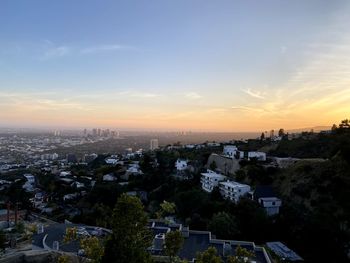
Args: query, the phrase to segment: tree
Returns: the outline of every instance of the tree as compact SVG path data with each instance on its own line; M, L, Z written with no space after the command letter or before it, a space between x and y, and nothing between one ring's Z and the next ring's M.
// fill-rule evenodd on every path
M0 232L0 252L4 250L6 247L6 238L5 234L1 229Z
M111 225L113 233L108 240L104 257L102 262L134 263L143 262L149 262L151 258L146 249L151 246L152 238L150 230L147 227L148 219L141 202L139 198L130 196L123 194L118 200L113 212Z
M283 128L281 128L280 130L279 128L278 135L279 137L283 137L285 134L285 132Z
M96 237L88 237L80 240L80 246L84 251L87 258L91 259L91 262L93 263L97 263L101 262L102 258L104 254L104 247L101 243L99 239Z
M233 239L239 233L235 217L224 212L220 212L218 213L213 215L212 219L209 224L209 228L218 238L225 239Z
M57 260L57 263L69 263L70 261L69 257L66 255L60 255Z
M168 202L164 200L160 205L160 209L157 213L157 217L159 218L163 218L164 216L171 215L175 213L176 207L175 203L169 202Z
M196 263L221 263L223 262L221 258L217 255L217 251L216 248L212 247L209 247L207 250L201 253L198 253L196 259Z
M263 131L260 137L261 142L262 141L265 140L265 135Z
M25 229L24 223L22 222L18 222L15 228L16 228L16 232L20 233L20 234L24 233Z
M249 260L246 260L252 258L255 256L255 253L244 248L238 245L235 251L235 256L229 256L227 259L227 263L242 263L249 262Z
M333 124L331 129L333 133L334 132L337 130L337 125L335 124Z
M236 171L235 174L235 180L239 182L243 182L245 180L246 176L246 174L244 170L242 169L240 169Z
M217 165L215 161L212 161L210 165L210 169L214 171L216 168L217 170Z
M350 121L347 119L344 120L343 119L339 125L339 128L346 129L350 127Z
M174 258L180 250L182 247L184 240L184 239L181 232L178 230L174 231L172 231L166 234L165 239L165 247L164 247L166 255L170 256L169 257L170 262L174 262Z
M78 236L77 233L77 229L76 227L72 227L70 228L66 228L66 232L63 239L64 243L68 243L72 241L77 240Z

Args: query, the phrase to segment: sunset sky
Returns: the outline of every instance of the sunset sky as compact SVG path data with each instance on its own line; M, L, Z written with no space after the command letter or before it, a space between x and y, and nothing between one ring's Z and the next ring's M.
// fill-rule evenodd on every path
M99 127L123 129L217 131L258 131L282 127L286 129L328 125L350 116L350 1L322 0L265 1L203 0L131 0L119 1L61 0L57 1L39 0L28 1L2 0L0 4L0 127L47 127L86 128Z

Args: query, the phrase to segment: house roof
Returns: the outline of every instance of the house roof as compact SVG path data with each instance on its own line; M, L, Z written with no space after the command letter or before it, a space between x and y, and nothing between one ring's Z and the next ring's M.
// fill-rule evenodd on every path
M270 186L257 186L254 192L254 199L257 200L260 198L273 197L275 197L276 196L274 192L272 187Z
M219 255L223 258L224 244L229 244L230 248L228 252L229 255L234 255L236 249L238 245L249 250L254 251L255 255L254 259L256 263L265 263L269 262L264 253L263 248L255 246L254 242L248 242L228 240L220 240L212 238L211 232L207 231L198 231L190 230L186 227L184 227L180 224L171 224L169 225L165 222L160 222L156 220L150 222L149 226L155 236L160 233L166 233L170 231L179 230L184 232L188 231L188 236L185 236L183 246L181 250L179 251L178 256L183 259L191 261L195 258L198 252L202 252L206 250L210 247L215 247ZM162 255L162 251L156 250L150 252L155 255Z

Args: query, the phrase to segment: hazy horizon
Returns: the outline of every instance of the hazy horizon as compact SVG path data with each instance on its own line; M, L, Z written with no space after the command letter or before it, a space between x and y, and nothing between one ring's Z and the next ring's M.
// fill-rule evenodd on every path
M95 127L114 127L125 130L142 130L224 132L254 132L283 128L287 130L318 126L330 126L347 117L349 110L348 102L350 98L350 59L350 2L345 0L327 1L316 0L308 1L201 1L197 0L161 1L103 1L63 1L51 2L42 0L26 2L14 0L0 2L0 126L21 127L68 127L76 129Z

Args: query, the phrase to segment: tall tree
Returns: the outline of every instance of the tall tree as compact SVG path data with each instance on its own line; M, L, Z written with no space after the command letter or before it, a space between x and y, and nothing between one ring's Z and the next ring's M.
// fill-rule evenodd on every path
M151 260L150 254L147 252L147 248L151 246L152 238L150 230L147 227L147 217L142 204L139 198L130 196L123 194L118 200L113 212L111 225L113 233L107 243L105 254L103 262L134 263L145 262L150 262Z
M263 131L260 137L260 139L262 142L265 138L265 135Z
M249 259L253 258L255 255L255 253L246 249L241 247L242 246L237 246L235 251L235 255L233 256L229 256L227 259L227 263L241 263L250 262Z
M175 257L182 247L184 240L184 239L181 232L177 230L176 231L172 231L166 234L165 239L165 247L164 247L166 255L170 256L169 257L169 261L174 263L174 259Z
M157 213L157 217L160 218L162 218L166 216L175 214L176 208L176 207L175 203L169 202L168 202L164 200L160 205L160 209Z
M6 238L5 234L1 229L0 232L0 252L4 250L6 247Z
M209 224L209 228L218 238L225 239L234 239L239 232L235 217L224 212L220 212L218 213L213 215L213 217Z
M280 130L279 128L278 135L279 137L283 137L285 134L285 132L283 128L281 128Z
M104 246L102 245L100 240L96 237L87 237L80 240L80 245L82 249L84 249L86 256L90 259L92 263L100 263L104 254Z
M198 253L196 259L196 263L221 263L223 262L221 258L217 255L217 251L216 248L212 247L209 247L207 250L201 253Z

